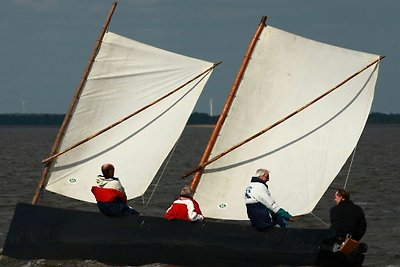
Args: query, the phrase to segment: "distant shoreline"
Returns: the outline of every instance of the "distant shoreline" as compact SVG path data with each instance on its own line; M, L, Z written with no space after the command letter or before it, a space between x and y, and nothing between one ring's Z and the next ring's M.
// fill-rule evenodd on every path
M0 114L0 126L60 126L64 118L64 114L26 114L16 113L14 114ZM213 127L217 121L220 115L215 116L211 116L205 113L198 113L196 112L191 114L187 124L188 126L201 127ZM371 113L368 119L367 124L400 124L400 114Z

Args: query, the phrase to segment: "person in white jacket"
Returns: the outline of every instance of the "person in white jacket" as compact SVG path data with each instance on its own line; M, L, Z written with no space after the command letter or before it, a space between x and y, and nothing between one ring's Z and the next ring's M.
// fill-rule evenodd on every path
M287 227L289 221L293 221L293 216L291 215L277 204L272 197L266 184L269 180L269 171L265 169L258 169L255 175L246 189L245 196L245 200L247 211L248 216L250 220L251 224L255 229L259 231L263 231L278 224L281 227Z

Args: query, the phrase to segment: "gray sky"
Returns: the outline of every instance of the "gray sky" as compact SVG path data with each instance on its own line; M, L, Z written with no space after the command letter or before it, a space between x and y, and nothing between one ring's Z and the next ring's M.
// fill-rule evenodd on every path
M209 112L209 100L213 99L214 115L219 114L238 70L248 45L262 16L268 16L267 24L305 37L343 47L387 56L381 64L372 111L386 113L400 113L400 92L398 84L400 59L399 0L128 0L119 0L118 4L109 28L112 32L167 50L213 62L223 61L211 77L195 109L199 112ZM0 15L0 113L65 113L96 40L112 1L98 0L6 0L1 2Z

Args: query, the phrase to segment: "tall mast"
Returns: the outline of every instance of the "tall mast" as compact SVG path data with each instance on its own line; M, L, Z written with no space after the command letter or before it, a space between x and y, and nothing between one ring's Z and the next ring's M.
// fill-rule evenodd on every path
M337 85L314 99L298 109L292 112L288 115L272 124L262 130L251 136L239 143L222 152L203 162L190 172L185 175L184 177L194 173L198 172L208 165L216 161L227 154L258 137L275 127L301 112L326 96L336 90L349 81L375 64L379 64L380 61L386 57L384 56L380 56L378 58L350 76L341 82Z
M72 113L75 108L82 91L92 67L95 58L99 50L101 43L106 32L117 4L117 2L114 2L111 7L106 18L96 42L95 46L89 59L87 63L80 82L77 87L76 91L67 111L51 151L51 155L56 154L59 149L63 136L72 116ZM36 189L35 194L32 200L32 204L37 204L38 200L44 185L47 179L49 170L52 164L52 160L45 163L46 164L41 177L39 181Z
M225 104L222 112L215 126L205 150L199 164L201 166L208 161L212 150L215 144L217 138L228 114L233 101L236 95L236 93L242 80L243 76L256 44L262 31L266 25L266 21L267 17L263 16L251 41L247 50L241 66L237 75ZM197 187L203 172L203 168L202 168L196 172L193 178L191 183L191 187L192 191L195 191Z

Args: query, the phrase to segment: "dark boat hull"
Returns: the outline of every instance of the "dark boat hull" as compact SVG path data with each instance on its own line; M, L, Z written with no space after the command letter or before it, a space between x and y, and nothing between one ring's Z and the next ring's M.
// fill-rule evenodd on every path
M249 226L209 220L201 223L190 223L183 221L168 221L163 218L143 216L131 216L115 218L109 218L99 213L55 208L19 203L16 208L3 250L3 254L13 258L26 259L92 259L107 263L118 264L140 265L158 262L186 266L265 266L277 264L300 265L314 265L323 240L333 237L333 232L327 229L319 229L273 228L265 232L257 232Z

